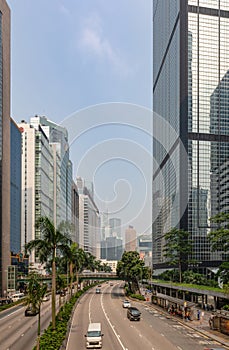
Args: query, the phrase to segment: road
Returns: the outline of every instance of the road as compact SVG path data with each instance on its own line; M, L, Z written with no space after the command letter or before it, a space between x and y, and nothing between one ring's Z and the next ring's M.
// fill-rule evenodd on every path
M0 313L0 350L31 350L36 343L38 320L38 315L29 317L24 317L25 306L21 305L12 308ZM41 310L41 333L47 328L51 320L51 300L42 303ZM59 303L59 299L57 295L57 310Z
M193 330L185 326L176 319L167 317L155 310L138 302L132 302L132 305L138 307L142 314L140 322L129 321L127 318L127 310L122 307L122 301L124 298L122 283L118 282L113 285L107 284L102 284L102 294L95 294L95 287L87 292L81 299L75 311L67 344L67 350L81 350L85 349L85 336L89 322L101 322L102 326L103 340L103 350L137 350L141 349L148 350L202 350L207 347L220 345L215 342Z

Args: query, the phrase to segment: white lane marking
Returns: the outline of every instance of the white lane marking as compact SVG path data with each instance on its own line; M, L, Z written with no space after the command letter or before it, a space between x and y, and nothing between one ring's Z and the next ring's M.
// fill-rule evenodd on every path
M120 335L117 334L115 330L113 325L111 323L105 311L103 301L103 294L101 297L101 304L103 312L109 324L115 335L123 350L129 350L126 348L125 347L120 339Z
M179 346L176 347L180 350L184 350Z
M93 322L90 320L92 320L91 317L91 303L94 296L94 295L93 293L89 302L89 306L88 304L89 308L88 316L89 318L89 323Z

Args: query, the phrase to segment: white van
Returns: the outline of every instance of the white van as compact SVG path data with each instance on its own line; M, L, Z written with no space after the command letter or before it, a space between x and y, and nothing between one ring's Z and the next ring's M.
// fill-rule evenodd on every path
M86 340L86 348L102 348L102 339L103 335L101 332L101 323L90 323L88 327L88 330L86 336L85 334Z
M24 293L17 292L19 293L16 293L10 296L10 299L14 302L15 302L25 297Z

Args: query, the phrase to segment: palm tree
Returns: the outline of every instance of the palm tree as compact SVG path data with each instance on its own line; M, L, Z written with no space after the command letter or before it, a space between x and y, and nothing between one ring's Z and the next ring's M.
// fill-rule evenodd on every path
M78 292L79 279L79 275L86 267L87 269L87 255L83 249L82 248L78 248L76 252L76 257L74 265L75 266L76 278L76 283L77 289L76 289Z
M59 229L56 229L52 221L47 217L40 217L36 223L36 228L40 229L41 234L41 238L32 240L25 245L25 250L30 252L34 249L41 263L46 263L50 258L52 265L52 329L55 329L55 324L56 302L56 259L57 251L64 254L67 250L70 242L69 233L69 226L61 224Z
M27 290L27 295L25 299L25 304L29 306L30 307L32 312L35 312L35 315L38 311L38 322L37 341L37 349L39 349L40 339L40 313L41 305L43 301L43 299L47 291L47 285L43 283L41 277L36 271L32 271L29 275L29 282Z
M73 271L75 266L77 262L78 254L78 246L76 242L73 242L70 246L67 251L67 255L66 258L68 262L69 266L70 284L70 296L72 296L72 291L73 275Z

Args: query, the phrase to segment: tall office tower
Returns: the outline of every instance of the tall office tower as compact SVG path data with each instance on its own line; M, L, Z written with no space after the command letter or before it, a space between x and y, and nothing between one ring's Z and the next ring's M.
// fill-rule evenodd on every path
M11 140L10 153L10 249L11 253L16 254L21 253L21 158L22 150L21 146L22 140L21 132L15 122L11 118L11 137L10 142Z
M73 242L79 242L79 196L78 189L76 184L72 179L72 217L73 231L72 238Z
M153 5L153 97L154 119L153 124L154 142L153 149L155 162L153 172L153 269L165 268L169 266L163 255L164 235L174 226L189 231L194 244L190 258L196 261L199 271L205 273L218 265L227 258L222 251L212 252L207 236L212 228L209 218L222 211L228 212L228 187L229 173L227 169L229 151L229 83L228 79L229 61L229 43L228 39L229 23L229 0L154 0Z
M37 219L42 216L48 216L53 222L53 153L47 137L40 125L36 130L33 125L23 122L18 125L22 133L22 206L21 229L21 240L22 250L24 250L24 245L30 241L40 237L40 230L34 226ZM30 255L30 263L39 263L34 252Z
M36 128L41 127L48 139L53 151L54 173L53 179L54 183L54 213L53 217L55 226L57 226L63 221L67 222L71 222L72 216L72 202L71 204L72 196L72 163L69 158L69 154L68 133L66 129L49 120L44 116L35 116L30 119L30 123Z
M119 238L122 238L121 229L121 219L117 218L110 218L109 221L109 225L111 229L111 236Z
M101 259L105 259L111 261L115 260L116 261L121 260L121 259L123 252L123 244L122 239L118 239L117 237L107 237L106 240L102 241L101 242L101 250L100 255Z
M6 1L4 0L0 0L0 82L0 141L0 159L1 163L0 172L0 293L2 296L6 294L7 290L7 268L10 264L10 10Z
M136 231L133 226L129 225L129 226L125 231L125 251L136 251L137 249L137 235Z
M90 253L100 259L100 249L98 249L98 245L100 242L100 228L99 211L95 203L90 191L85 187L83 187L83 193L79 193L79 244L80 248L84 249L84 251ZM77 185L79 183L77 177ZM80 177L80 184L82 179Z
M101 212L100 215L100 219L101 235L101 239L102 241L106 239L106 237L110 236L110 231L109 220L109 216L108 211L106 212Z

